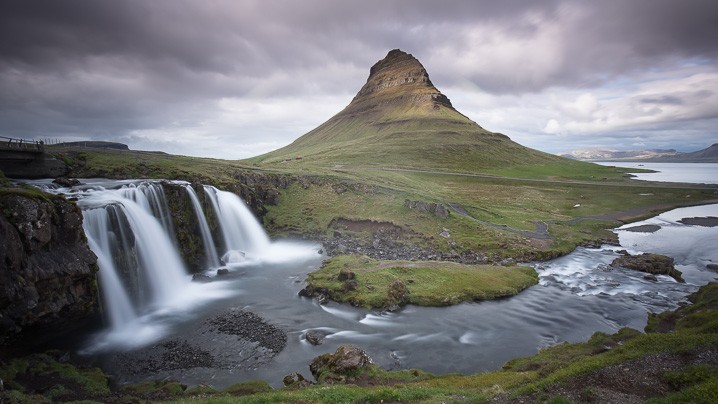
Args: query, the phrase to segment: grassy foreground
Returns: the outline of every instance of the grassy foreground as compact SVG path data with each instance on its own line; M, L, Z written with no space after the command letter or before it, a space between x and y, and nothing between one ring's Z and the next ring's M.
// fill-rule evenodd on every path
M426 306L445 306L467 301L480 301L515 295L530 286L537 284L538 276L533 268L525 266L465 265L459 263L436 261L406 261L390 260L380 261L353 255L336 257L326 261L321 268L309 274L306 282L312 295L323 295L332 300L368 308L390 308L407 304Z
M425 403L460 402L586 402L718 403L718 284L712 282L689 297L693 304L658 315L651 315L645 334L626 327L611 335L596 332L587 343L561 344L542 350L534 356L510 360L501 370L470 375L452 375L434 376L418 370L385 371L372 364L338 375L322 375L322 380L331 380L333 384L320 384L301 388L291 387L273 390L264 382L244 382L220 391L208 386L187 387L173 381L149 382L114 390L110 388L107 376L95 368L78 368L63 362L58 354L39 354L13 360L0 366L0 377L4 382L4 391L0 391L0 398L11 403L83 400L87 402L134 402L138 400L158 402L265 403L293 402L312 403L391 402L420 402Z

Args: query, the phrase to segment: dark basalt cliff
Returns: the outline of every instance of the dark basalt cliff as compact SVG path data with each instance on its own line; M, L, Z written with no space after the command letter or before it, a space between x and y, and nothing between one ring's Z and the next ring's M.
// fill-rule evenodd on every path
M56 332L61 332L96 317L99 311L96 275L98 269L95 256L88 247L82 226L82 214L77 206L61 197L47 195L39 192L20 188L0 189L0 283L0 346L11 341L21 333L48 336Z

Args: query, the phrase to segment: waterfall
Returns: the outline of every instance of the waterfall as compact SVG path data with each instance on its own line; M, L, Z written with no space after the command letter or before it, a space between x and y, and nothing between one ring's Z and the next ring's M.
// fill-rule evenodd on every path
M146 192L153 197L157 195L155 186L125 188L115 191L111 190L91 193L79 203L87 208L83 210L85 231L93 251L98 255L102 292L106 301L106 310L111 317L110 322L114 327L135 319L126 308L128 300L133 300L131 304L135 313L141 313L176 299L177 295L188 282L187 273L178 251L171 240L171 234L166 231L168 227L161 224L161 219L153 215L159 212L153 208L165 200L157 199L151 203L141 203L152 199L140 196ZM126 288L133 283L139 284L134 299L127 297ZM123 272L128 280L123 284L121 280ZM121 307L116 310L112 307L116 304Z
M236 263L242 260L245 254L255 258L266 252L271 244L269 237L243 201L236 195L230 192L219 190L211 186L204 186L205 193L210 200L218 220L223 237L226 250L223 256L223 260L228 263Z
M176 240L174 227L164 193L163 189L160 183L154 182L143 182L138 185L134 184L130 184L118 190L122 196L135 202L144 208L144 210L151 214L159 220L162 226L170 237L170 240L176 245Z
M129 181L95 180L78 187L64 188L38 183L37 186L49 192L72 195L83 212L83 226L90 247L98 258L100 295L104 314L109 327L96 341L93 348L146 345L167 332L166 318L192 309L200 302L220 298L236 292L219 282L206 284L193 282L181 257L173 215L170 211L161 181ZM232 266L261 263L291 256L291 251L286 249L279 253L282 243L272 244L264 230L243 201L235 195L209 186L202 188L209 203L203 205L192 187L187 182L177 182L185 189L198 223L197 232L203 243L207 269L216 269L220 266L219 253L223 253L223 260ZM214 240L206 218L215 215L221 234L221 240ZM209 206L213 212L205 212L202 206ZM220 251L215 241L219 241L225 251Z
M112 329L118 329L134 320L137 316L126 290L122 285L114 261L105 252L117 250L116 240L111 240L115 233L105 230L109 229L108 211L103 208L87 210L83 212L84 219L83 226L88 239L88 244L98 258L98 264L101 270L98 275L102 292L102 300L106 315Z
M205 216L197 196L193 188L188 183L185 187L192 203L194 211L198 221L200 233L204 246L204 251L206 259L206 264L208 268L216 268L220 266L218 254Z

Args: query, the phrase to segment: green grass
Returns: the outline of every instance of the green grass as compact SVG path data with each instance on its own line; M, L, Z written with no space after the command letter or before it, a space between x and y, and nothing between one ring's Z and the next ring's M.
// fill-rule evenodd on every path
M466 265L451 262L431 261L380 261L358 256L339 256L326 261L321 268L309 274L306 283L316 290L321 290L333 300L369 308L381 308L399 304L412 304L426 306L445 306L467 301L480 301L512 296L537 283L538 276L532 267L518 266ZM346 276L349 271L356 282L356 290L346 290L346 280L340 280L342 272ZM405 296L398 301L392 290L397 281L406 288Z
M493 175L500 173L508 177L465 175L447 172L449 166L442 167L442 173L387 170L365 164L351 165L340 168L294 160L285 164L266 165L260 170L249 161L241 162L168 155L161 153L80 149L56 149L55 153L74 163L72 175L77 177L150 178L180 179L205 183L232 190L243 189L249 192L276 185L262 183L250 185L238 182L242 175L257 175L261 178L282 177L294 179L288 189L277 189L280 195L278 206L265 206L264 225L273 236L301 235L315 237L330 237L334 229L329 227L334 219L371 220L391 223L403 229L399 242L415 244L442 252L477 252L496 262L508 257L520 260L546 259L570 252L577 246L587 242L616 239L607 229L676 207L717 200L714 190L688 185L684 188L673 188L627 179L622 169L566 160L552 160L542 163L528 161L519 167L493 168ZM446 219L408 209L404 205L405 199L443 204L458 203L474 218L498 226L507 226L515 230L534 231L537 222L548 224L551 238L547 240L532 239L461 216L454 212ZM449 240L438 236L445 227L452 235ZM414 156L409 158L415 165L422 161ZM372 234L354 234L369 240Z

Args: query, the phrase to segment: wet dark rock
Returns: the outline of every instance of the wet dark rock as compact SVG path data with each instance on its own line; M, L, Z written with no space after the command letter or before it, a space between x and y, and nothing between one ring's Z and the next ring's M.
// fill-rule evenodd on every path
M293 372L283 378L283 383L285 387L296 388L301 388L309 386L315 384L305 379L304 376L297 372Z
M315 330L311 330L306 332L304 337L307 342L313 345L319 345L323 343L325 335L324 334L320 332Z
M646 280L653 281L657 281L657 277L655 275L651 274L647 274L642 277Z
M0 345L21 332L33 330L31 337L49 338L56 332L68 331L96 318L99 309L96 274L98 270L95 256L89 248L82 226L82 213L76 205L59 196L53 196L36 191L24 191L19 188L17 192L0 193L0 285Z
M366 368L372 364L372 362L368 355L361 349L353 345L341 345L334 354L324 354L315 358L310 365L310 370L312 374L319 383L341 383L345 382L348 375L353 372Z
M70 187L82 185L80 181L76 179L72 179L64 177L57 177L59 178L55 178L52 182L63 187Z
M194 282L203 283L207 283L212 281L212 278L206 275L202 274L194 274L192 277L192 281Z
M707 217L701 217L683 218L677 222L688 225L694 225L706 227L714 227L718 226L718 217L709 216Z
M627 250L623 249L621 250L616 251L616 253L622 255L626 256L630 255Z
M707 263L706 268L714 271L718 271L718 264L708 264Z
M217 270L217 276L222 276L227 275L229 274L229 270L226 268L221 268Z
M631 232L648 233L653 233L661 229L661 226L657 225L649 224L645 225L641 225L627 228L623 229L623 230Z
M667 275L672 277L681 283L685 282L680 271L675 269L674 263L674 259L665 255L645 253L640 255L631 255L619 257L613 260L610 266L617 267L621 267L648 273L655 275Z

